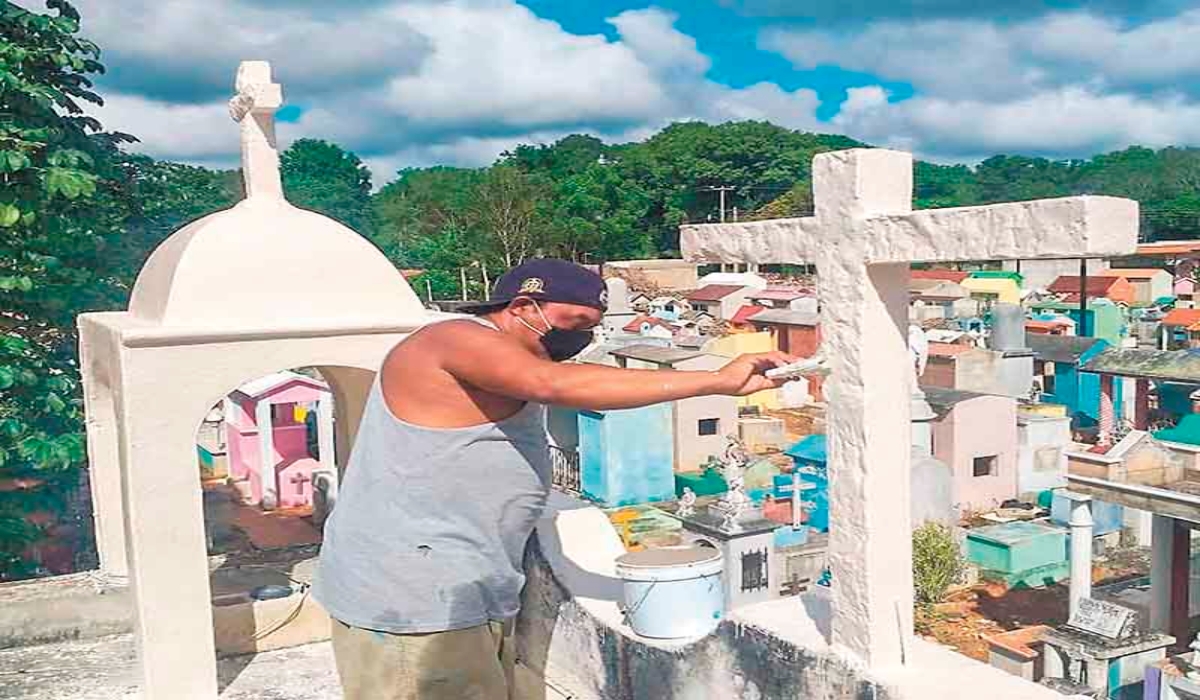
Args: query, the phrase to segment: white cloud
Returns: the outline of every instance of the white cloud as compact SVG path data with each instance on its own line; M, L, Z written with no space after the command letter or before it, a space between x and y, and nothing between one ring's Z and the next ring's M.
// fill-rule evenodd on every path
M417 73L392 80L389 87L389 102L398 113L415 121L443 125L476 124L487 121L522 127L568 123L581 119L596 122L624 122L644 119L663 111L665 96L649 67L624 43L610 43L601 36L583 36L566 33L558 24L539 18L523 6L508 3L483 6L456 2L441 4L396 6L390 13L428 38L433 50Z
M191 102L209 100L225 94L232 84L232 73L240 59L264 59L273 61L280 76L295 90L303 92L337 91L351 84L370 84L416 68L430 50L425 37L380 10L363 10L352 14L320 15L302 10L257 8L238 0L165 1L153 0L79 0L75 3L83 16L83 33L104 48L103 60L111 67L103 85L160 99Z
M970 160L993 153L1091 154L1135 144L1156 147L1178 144L1200 143L1200 105L1178 96L1149 100L1126 94L1101 94L1079 86L1045 91L1011 101L999 102L920 97L891 105L874 95L867 98L853 96L833 123L852 135L896 148L911 148L939 160Z
M764 119L795 128L815 128L818 98L812 90L787 91L770 82L735 90L705 78L710 60L700 53L693 38L675 29L676 15L656 8L627 11L607 20L619 31L617 40L573 34L510 0L449 0L442 2L377 2L364 16L311 8L270 11L246 4L252 0L214 0L207 5L181 1L179 13L159 12L150 0L123 0L121 12L105 15L101 35L127 22L135 29L162 20L153 37L100 37L105 45L120 47L109 59L118 72L142 72L120 85L152 85L160 79L178 81L173 92L207 96L210 82L222 86L213 95L186 105L171 91L126 88L105 91L110 103L98 113L107 128L126 131L143 139L137 148L157 157L229 165L237 162L237 131L224 110L238 59L265 55L248 51L255 47L274 47L276 72L288 102L306 107L298 122L278 125L281 147L302 136L330 139L358 153L372 168L378 185L388 180L399 167L439 164L484 165L519 143L547 143L578 131L618 142L646 136L675 119ZM368 55L386 45L374 42L384 30L399 29L406 47L420 46L421 60L410 65L374 61L356 74L349 58L316 69L320 74L295 82L292 77L336 52L337 32L367 21L377 23L356 49ZM180 70L195 63L200 90ZM271 16L278 26L296 20L282 35L272 29ZM225 42L211 40L227 22ZM379 77L381 64L392 72ZM135 6L146 12L137 19Z
M832 125L851 136L874 143L909 149L938 160L971 160L997 152L1036 153L1059 156L1084 156L1133 144L1152 146L1200 143L1200 9L1134 25L1084 12L1057 12L1009 24L974 19L894 20L875 22L856 28L794 30L775 28L761 32L759 47L780 53L802 69L831 63L913 85L915 97L892 103L879 87L852 89Z
M699 51L695 39L675 29L673 25L678 18L676 14L653 8L637 10L628 10L606 20L619 31L622 44L627 46L646 64L659 73L680 72L692 75L702 75L707 72L711 64L710 59Z

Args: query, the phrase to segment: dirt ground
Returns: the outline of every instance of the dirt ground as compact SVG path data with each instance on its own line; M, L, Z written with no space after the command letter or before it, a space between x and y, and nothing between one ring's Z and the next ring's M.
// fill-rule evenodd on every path
M1068 607L1068 589L1065 582L1052 586L1034 589L1007 589L1001 584L985 583L953 592L945 603L936 606L931 616L918 615L918 632L927 638L952 648L969 657L986 662L988 655L986 636L1035 624L1058 625L1066 622ZM1126 548L1111 552L1093 568L1093 585L1102 585L1144 575L1148 572L1148 556L1144 549Z

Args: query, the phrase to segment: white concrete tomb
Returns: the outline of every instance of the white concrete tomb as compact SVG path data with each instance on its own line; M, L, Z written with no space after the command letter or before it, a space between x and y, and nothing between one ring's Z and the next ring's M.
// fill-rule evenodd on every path
M314 365L331 386L336 406L338 464L344 465L369 387L387 349L431 318L397 269L362 236L327 217L292 206L283 198L273 124L282 96L266 62L244 62L239 69L231 113L240 124L246 198L232 208L199 219L171 236L155 250L138 276L128 311L84 314L78 318L92 492L102 574L112 579L128 579L134 595L142 696L148 700L216 700L217 692L212 610L195 442L196 429L211 407L246 381L284 369Z

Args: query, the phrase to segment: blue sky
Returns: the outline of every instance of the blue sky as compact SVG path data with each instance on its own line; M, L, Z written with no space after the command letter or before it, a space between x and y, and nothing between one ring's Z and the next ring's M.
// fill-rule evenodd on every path
M402 166L487 164L516 143L545 143L577 131L615 141L641 139L674 120L766 119L790 128L838 133L942 162L973 162L999 152L1076 158L1128 146L1200 145L1200 0L1055 0L657 0L178 0L75 0L84 17L84 33L101 45L109 72L98 84L108 103L98 112L107 127L137 134L143 151L159 157L218 166L237 163L237 133L225 108L239 59L270 59L289 105L280 115L279 138L318 137L350 147L368 162L380 183Z

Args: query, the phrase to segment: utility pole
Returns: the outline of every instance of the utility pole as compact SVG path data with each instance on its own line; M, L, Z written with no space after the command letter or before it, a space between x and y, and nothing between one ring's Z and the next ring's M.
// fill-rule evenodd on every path
M726 200L725 193L735 191L735 187L721 185L723 186L712 186L705 188L709 191L715 191L719 193L719 211L720 209L719 220L721 223L725 223L726 219Z
M708 191L715 191L719 193L719 219L720 223L725 223L726 219L726 192L731 192L736 189L731 186L720 185L722 186L710 186L704 189ZM723 273L726 269L726 266L723 262L720 269ZM735 263L733 271L737 272L737 267Z

